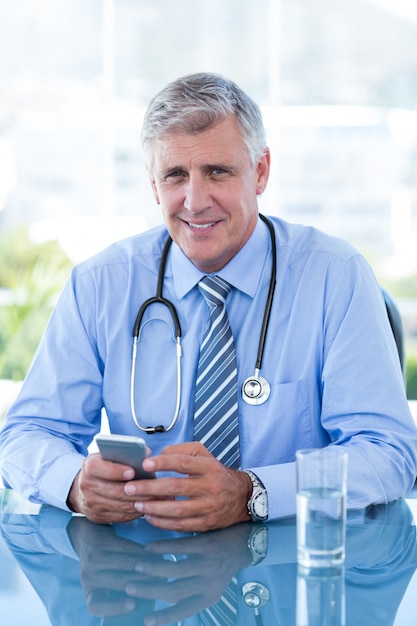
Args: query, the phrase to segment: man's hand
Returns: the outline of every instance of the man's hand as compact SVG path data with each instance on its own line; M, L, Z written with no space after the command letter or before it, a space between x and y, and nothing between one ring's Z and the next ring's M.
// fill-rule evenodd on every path
M224 528L251 519L246 508L252 491L252 484L246 473L227 468L211 455L199 441L168 446L160 455L146 458L142 464L147 471L158 472L164 471L175 472L180 476L152 480L127 482L124 488L125 494L136 498L135 505L136 510L145 516L150 523L157 527L185 532L202 531ZM175 497L175 501L168 500Z
M73 511L84 515L93 522L104 524L118 522L128 522L143 516L135 507L135 498L126 494L125 487L127 481L131 481L134 476L134 469L128 466L103 460L97 452L85 458L83 464L72 485L67 501L69 508ZM156 479L143 480L135 482L152 482Z
M144 480L132 480L134 473L132 468L102 460L99 454L93 454L87 457L71 488L67 502L72 511L84 514L88 519L98 523L106 523L130 521L144 515L149 522L156 527L186 532L204 531L228 527L237 523L250 520L246 505L252 491L252 484L246 473L230 469L224 466L208 452L198 441L168 446L159 456L145 458L143 465L148 472L176 472L178 476Z

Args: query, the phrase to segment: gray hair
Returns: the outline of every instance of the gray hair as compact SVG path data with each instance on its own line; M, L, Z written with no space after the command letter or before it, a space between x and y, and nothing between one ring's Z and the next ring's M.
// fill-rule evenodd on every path
M146 151L154 140L168 134L197 134L204 131L230 116L234 115L251 159L254 164L265 153L266 141L261 112L257 104L242 90L233 82L217 74L211 73L197 73L180 78L169 84L152 99L145 113L141 135L142 145Z

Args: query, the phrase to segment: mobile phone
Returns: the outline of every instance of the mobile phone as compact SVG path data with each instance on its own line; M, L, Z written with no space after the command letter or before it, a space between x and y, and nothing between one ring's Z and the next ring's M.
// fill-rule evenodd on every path
M110 461L127 465L135 469L135 474L134 479L138 479L147 478L145 479L155 478L155 474L144 470L142 466L142 462L148 455L147 447L145 441L140 437L134 436L110 434L110 435L101 434L94 437L101 455L104 460Z

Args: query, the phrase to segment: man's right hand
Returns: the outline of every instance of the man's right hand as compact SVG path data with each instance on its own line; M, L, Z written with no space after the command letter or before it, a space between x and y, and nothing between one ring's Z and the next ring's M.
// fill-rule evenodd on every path
M137 497L126 495L124 488L127 481L132 481L134 474L134 469L128 466L103 460L99 453L92 453L84 459L81 469L75 478L70 490L67 500L68 507L73 511L84 515L93 522L102 524L132 521L144 515L137 511L134 506Z

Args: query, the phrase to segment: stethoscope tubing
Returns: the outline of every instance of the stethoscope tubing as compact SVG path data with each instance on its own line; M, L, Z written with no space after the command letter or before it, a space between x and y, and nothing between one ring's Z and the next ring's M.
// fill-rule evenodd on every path
M137 314L133 330L133 339L131 363L130 388L130 402L132 418L138 429L149 434L160 432L167 432L173 428L178 419L181 400L181 362L182 352L181 341L182 331L177 311L173 303L163 296L163 284L167 258L172 242L172 238L168 236L162 252L158 275L156 295L146 300L141 306ZM142 319L147 308L156 303L162 304L169 309L175 328L176 356L177 367L176 380L176 398L174 416L168 426L159 425L154 427L140 425L135 408L135 375L138 344ZM261 404L268 399L270 392L269 383L259 375L262 364L265 344L276 284L276 268L277 264L276 255L276 239L273 225L269 219L260 213L259 218L266 224L270 236L272 252L272 261L270 281L260 334L254 375L246 379L242 386L242 397L249 404Z
M276 238L274 228L270 220L263 215L259 214L260 219L265 223L269 231L271 240L272 256L272 262L270 282L264 313L263 321L260 334L257 357L255 365L255 370L260 370L261 368L267 332L276 284L276 269L277 265L276 254L277 247L276 246Z
M163 296L163 283L167 257L172 243L171 237L168 237L163 248L158 275L156 295L148 299L141 305L136 318L133 333L133 340L130 385L130 396L131 414L136 426L142 431L151 434L158 432L167 432L172 429L177 421L179 415L181 394L181 362L182 352L181 339L182 331L178 315L174 304ZM155 427L141 425L136 414L134 394L135 396L135 375L137 352L137 346L140 335L140 328L144 313L148 307L155 303L159 303L168 307L175 326L176 358L177 365L176 370L176 401L174 413L171 423L167 426L159 425Z

